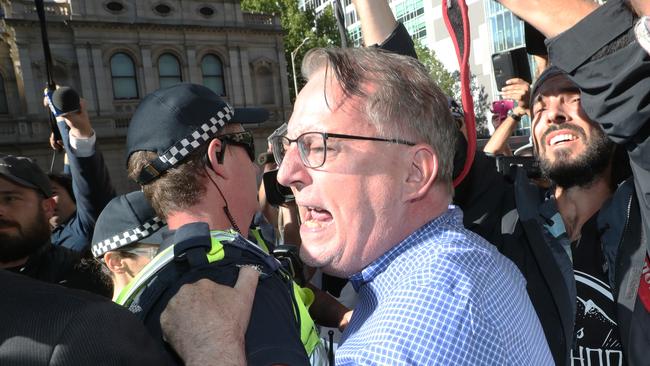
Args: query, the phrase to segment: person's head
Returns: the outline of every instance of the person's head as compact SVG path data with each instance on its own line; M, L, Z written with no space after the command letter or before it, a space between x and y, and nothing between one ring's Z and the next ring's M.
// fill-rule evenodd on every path
M580 101L581 93L576 84L571 81L567 74L555 67L550 67L543 72L534 86L531 93L532 119L532 131L535 150L543 174L561 188L586 187L601 178L609 178L603 175L610 168L615 145L606 136L599 124L589 119L582 107Z
M112 280L115 295L119 293L154 257L162 241L162 234L166 230L164 221L158 217L144 196L143 191L136 191L115 198L109 202L98 218L93 235L91 249L93 256L102 262L104 271Z
M32 254L45 245L49 244L50 230L48 221L54 213L55 203L52 197L52 190L48 178L35 162L28 158L8 155L1 155L0 160L0 268L11 267L15 264L22 264Z
M74 214L76 210L76 205L72 185L72 180L70 175L49 173L48 175L53 193L53 197L56 203L55 213L50 220L51 227L54 228L67 222Z
M329 273L345 277L359 271L418 228L446 210L452 198L452 169L457 128L450 113L447 99L431 79L421 64L412 58L370 49L314 49L305 57L302 74L309 80L296 100L286 137L277 137L273 145L274 153L280 165L278 179L281 184L291 187L301 212L301 257L307 264L322 268Z
M210 216L219 217L224 215L223 207L227 205L229 213L233 219L226 217L225 227L211 227L216 230L234 226L246 229L257 208L257 168L254 163L253 136L244 130L241 123L262 123L268 118L268 112L260 109L234 109L208 88L192 84L179 84L152 93L141 102L131 121L127 137L127 161L129 176L142 185L145 194L158 214L167 219L174 213L186 211L199 204L205 204Z

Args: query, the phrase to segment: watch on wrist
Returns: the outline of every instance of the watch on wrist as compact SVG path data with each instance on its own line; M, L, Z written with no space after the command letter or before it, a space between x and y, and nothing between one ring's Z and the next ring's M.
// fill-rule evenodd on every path
M514 120L518 122L520 121L523 115L521 114L516 114L513 109L510 109L506 114Z

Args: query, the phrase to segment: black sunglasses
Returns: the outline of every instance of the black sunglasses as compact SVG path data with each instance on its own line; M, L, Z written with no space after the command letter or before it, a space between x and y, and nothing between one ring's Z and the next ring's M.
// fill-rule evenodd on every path
M225 152L225 147L230 144L231 145L239 146L244 148L252 162L255 162L255 154L254 139L253 134L247 131L242 132L233 133L217 136L217 137L222 143L222 149L218 156L218 162L222 165L224 156L223 152Z

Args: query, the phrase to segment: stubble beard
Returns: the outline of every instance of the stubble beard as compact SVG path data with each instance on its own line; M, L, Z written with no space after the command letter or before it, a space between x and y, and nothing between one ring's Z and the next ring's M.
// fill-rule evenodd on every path
M9 226L17 228L14 233L0 232L0 263L7 263L28 257L34 253L49 242L49 238L51 234L49 223L41 206L33 219L24 226L12 221L4 220L0 220L0 226Z

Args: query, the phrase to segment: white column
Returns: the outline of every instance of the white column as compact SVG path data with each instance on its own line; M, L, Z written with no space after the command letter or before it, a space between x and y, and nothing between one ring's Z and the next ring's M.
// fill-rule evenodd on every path
M239 46L240 53L241 65L244 94L244 105L247 106L251 105L255 103L255 97L253 91L252 81L251 74L251 68L248 55L248 48Z
M86 107L89 112L95 111L97 107L95 104L96 97L94 92L92 83L93 77L91 73L90 66L89 51L85 44L76 44L75 49L79 72L81 89L80 92L81 96L86 100Z
M97 97L99 105L98 108L101 116L102 115L113 113L114 108L113 105L113 97L112 84L110 80L110 64L105 65L102 58L102 51L99 47L99 45L91 45L91 51L94 73L94 77L96 81L97 89Z

